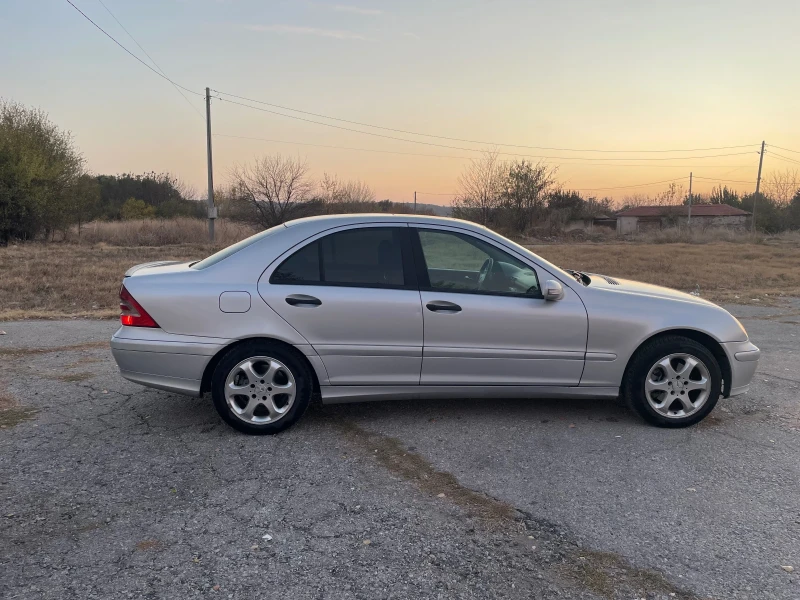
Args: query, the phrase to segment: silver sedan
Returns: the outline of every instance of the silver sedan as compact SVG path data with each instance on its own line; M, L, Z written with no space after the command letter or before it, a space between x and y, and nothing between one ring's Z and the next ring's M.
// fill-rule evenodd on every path
M162 262L139 265L126 272L120 293L122 325L112 338L112 351L123 377L146 386L196 397L209 391L220 416L235 429L254 434L275 434L299 420L316 393L324 403L385 399L440 398L614 398L621 396L641 417L658 426L677 427L695 424L711 412L719 398L747 392L760 355L736 317L706 300L674 290L595 274L564 270L482 226L458 220L410 215L343 215L296 220L271 228L195 263Z

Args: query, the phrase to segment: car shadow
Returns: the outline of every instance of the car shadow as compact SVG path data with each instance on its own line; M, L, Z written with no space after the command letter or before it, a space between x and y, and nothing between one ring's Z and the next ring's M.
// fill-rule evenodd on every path
M619 402L612 400L584 399L494 399L428 399L332 404L312 407L305 416L303 420L314 421L332 418L363 421L441 421L493 422L497 424L526 422L530 424L556 422L570 423L580 421L637 423L642 422Z

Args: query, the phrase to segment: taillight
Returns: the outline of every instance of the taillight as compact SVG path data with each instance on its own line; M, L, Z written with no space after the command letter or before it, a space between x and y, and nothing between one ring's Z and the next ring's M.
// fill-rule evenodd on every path
M154 320L133 297L123 284L120 290L120 308L121 312L120 319L121 323L126 326L158 328L159 326Z

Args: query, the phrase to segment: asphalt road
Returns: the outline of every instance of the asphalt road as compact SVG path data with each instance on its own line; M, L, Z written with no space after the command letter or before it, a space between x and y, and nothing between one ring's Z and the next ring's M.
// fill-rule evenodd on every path
M314 408L292 430L275 437L247 437L222 424L208 399L190 399L140 387L118 376L106 343L116 323L85 321L0 323L0 394L16 398L22 407L0 413L0 596L8 599L167 598L641 598L798 599L800 591L800 300L787 309L732 307L764 354L750 394L723 401L700 426L676 431L651 428L613 403L593 401L453 401L380 403Z

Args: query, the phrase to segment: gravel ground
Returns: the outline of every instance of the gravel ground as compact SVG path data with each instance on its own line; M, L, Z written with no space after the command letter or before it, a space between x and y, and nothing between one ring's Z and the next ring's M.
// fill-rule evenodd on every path
M732 307L764 354L750 394L723 401L705 422L687 430L671 431L648 427L613 403L592 401L452 401L379 403L314 408L293 428L280 436L255 438L238 434L221 422L208 399L191 399L143 388L119 378L106 342L117 325L106 321L2 322L0 341L0 408L16 399L20 405L0 412L0 597L12 599L163 598L649 598L800 599L800 300L787 308Z

